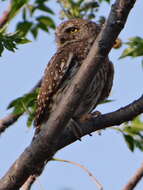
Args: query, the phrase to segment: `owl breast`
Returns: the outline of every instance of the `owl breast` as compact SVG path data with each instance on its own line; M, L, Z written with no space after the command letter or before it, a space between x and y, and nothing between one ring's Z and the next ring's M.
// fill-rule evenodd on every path
M96 107L98 103L105 99L109 94L112 86L113 76L113 68L111 72L110 66L111 68L112 67L112 63L107 58L105 62L102 65L90 84L85 90L83 95L74 114L73 118L79 118L83 115L89 113ZM55 103L51 105L51 112L55 111L57 107L63 96L64 96L73 80L80 67L87 55L91 46L93 41L90 42L92 43L86 42L82 42L80 48L78 44L78 48L76 51L74 48L74 54L75 58L73 59L73 63L67 72L66 76L59 87L58 91L54 95L51 101ZM76 47L76 43L73 43L73 48ZM72 47L71 45L70 47L70 51L72 51Z

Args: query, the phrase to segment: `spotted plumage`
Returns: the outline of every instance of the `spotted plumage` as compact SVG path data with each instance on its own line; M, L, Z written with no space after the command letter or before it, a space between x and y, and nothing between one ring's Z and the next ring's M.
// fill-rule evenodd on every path
M38 127L48 120L50 115L57 107L62 98L69 87L73 79L87 55L90 49L100 30L99 26L95 23L87 20L79 19L73 19L63 23L57 28L56 33L56 40L58 48L56 53L51 59L45 71L42 83L38 97L37 102L37 108L35 120L34 125ZM114 72L112 64L107 57L106 59L93 79L93 80L87 89L86 88L82 99L79 103L78 107L74 114L73 118L79 118L85 114L91 112L97 105L99 103L103 100L108 97L112 86Z

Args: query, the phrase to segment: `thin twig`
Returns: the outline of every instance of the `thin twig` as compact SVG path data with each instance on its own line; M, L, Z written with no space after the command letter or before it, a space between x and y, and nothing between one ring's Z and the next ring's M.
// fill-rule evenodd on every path
M0 19L0 29L4 27L7 23L9 19L9 15L11 11L11 2L7 9L8 10L4 11L2 17Z
M26 182L25 182L21 188L21 190L30 190L32 185L35 181L37 177L38 176L32 175L30 176L29 177Z
M18 120L18 118L22 115L18 114L20 115L16 115L12 113L7 116L1 119L0 120L0 134L5 131L8 127Z
M143 176L143 163L142 163L140 168L138 168L135 174L133 175L135 176L132 176L128 183L127 183L123 189L124 190L133 190L134 188L140 181Z
M82 169L91 177L97 186L99 190L103 190L103 186L102 185L92 173L84 166L76 162L72 161L66 160L55 158L51 159L54 161L57 161L69 163L81 168Z

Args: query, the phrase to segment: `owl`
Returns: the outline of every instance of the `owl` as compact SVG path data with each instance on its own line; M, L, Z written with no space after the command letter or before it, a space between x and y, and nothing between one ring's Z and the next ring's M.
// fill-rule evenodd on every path
M57 107L62 98L65 94L82 64L84 59L86 58L93 43L100 31L100 27L94 22L88 20L80 19L72 19L62 23L56 30L57 51L54 55L49 62L45 71L41 86L37 100L37 109L34 124L38 129L47 121L51 114ZM73 116L74 120L78 120L86 114L88 114L92 112L100 102L107 98L110 92L112 86L113 80L114 70L112 64L107 57L94 77L91 83L85 91L83 95ZM70 125L71 119L68 125Z

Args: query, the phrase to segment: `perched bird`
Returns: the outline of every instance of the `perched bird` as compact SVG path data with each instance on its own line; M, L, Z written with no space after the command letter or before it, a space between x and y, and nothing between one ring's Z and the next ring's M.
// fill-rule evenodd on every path
M41 86L37 100L37 109L34 124L38 129L41 125L47 121L51 114L56 108L70 85L76 74L82 64L84 59L86 58L91 47L93 43L100 31L100 27L95 23L91 21L82 19L72 19L62 23L56 30L57 51L51 59L45 71ZM112 86L113 80L114 70L112 64L107 57L102 65L99 70L94 77L91 83L85 91L81 100L73 116L74 120L78 119L86 114L91 113L100 102L107 98L110 92Z

